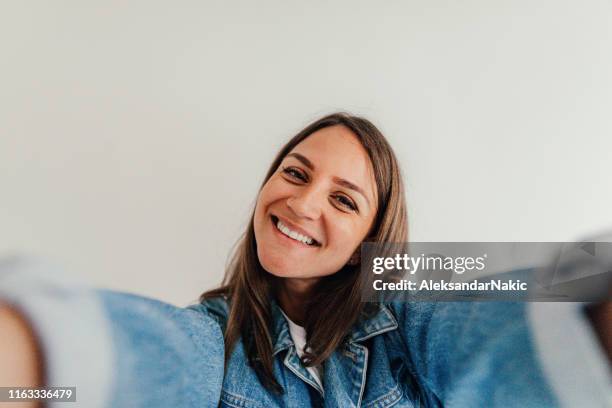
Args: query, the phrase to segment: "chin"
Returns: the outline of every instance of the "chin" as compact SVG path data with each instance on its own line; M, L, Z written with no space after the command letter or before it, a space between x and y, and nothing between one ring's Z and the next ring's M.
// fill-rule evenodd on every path
M275 276L280 277L290 277L291 273L288 273L291 269L286 259L281 256L277 254L270 254L265 251L258 250L258 258L261 265L265 271Z

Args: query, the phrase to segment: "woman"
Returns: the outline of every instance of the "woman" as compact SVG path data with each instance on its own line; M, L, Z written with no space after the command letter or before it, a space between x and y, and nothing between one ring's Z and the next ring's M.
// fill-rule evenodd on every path
M403 406L444 404L467 406L528 403L550 407L555 401L533 357L534 351L525 325L524 310L520 304L397 304L372 306L361 301L367 279L360 279L359 252L361 242L405 242L407 238L406 206L399 167L391 148L376 127L365 119L345 114L333 114L315 122L299 133L282 148L267 173L249 226L235 253L223 286L202 295L202 308L217 318L225 334L226 369L221 400L222 405L247 407L298 406ZM481 321L476 325L465 325L465 317L479 315ZM505 333L502 339L494 334Z
M264 179L250 223L233 256L222 287L202 294L201 303L182 310L152 300L110 292L97 292L109 321L117 361L112 406L171 406L278 407L320 406L333 407L493 406L554 406L558 403L542 370L523 303L456 303L362 303L362 295L368 286L368 279L360 275L360 243L365 242L403 242L407 240L407 222L405 198L398 163L387 141L374 125L361 117L338 113L317 120L295 136L281 149Z
M283 389L273 375L274 336L269 329L282 322L273 320L273 312L282 310L291 324L296 324L306 329L308 348L297 352L313 369L295 368L322 395L322 365L340 345L364 311L358 261L360 244L364 240L401 242L407 239L406 209L399 169L393 152L380 132L368 120L344 114L334 114L316 121L294 137L281 149L266 175L253 215L228 271L225 286L201 295L205 305L214 310L217 305L217 297L222 296L229 300L228 315L220 319L225 328L226 352L229 356L239 339L249 339L244 345L247 359L258 380L270 391L281 393ZM300 366L295 355L294 367ZM280 307L273 308L277 300Z

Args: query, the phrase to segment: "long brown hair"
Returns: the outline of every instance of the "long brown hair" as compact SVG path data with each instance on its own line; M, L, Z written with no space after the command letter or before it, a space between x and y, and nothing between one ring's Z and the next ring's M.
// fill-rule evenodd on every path
M276 278L264 270L258 259L254 228L253 213L245 232L234 249L221 287L201 294L200 301L224 295L229 301L229 314L225 331L225 349L227 362L236 342L241 338L249 361L263 385L270 390L281 394L283 390L273 376L273 349L271 303L274 293ZM334 113L315 121L302 130L284 145L270 166L261 187L269 180L287 154L302 141L315 132L323 128L340 125L350 129L364 147L372 163L377 191L377 213L371 230L365 240L372 242L407 242L408 224L404 190L399 166L393 151L383 135L371 122L364 118L345 113ZM308 304L304 324L307 334L307 352L303 360L306 365L318 365L328 358L333 351L342 345L351 328L366 311L361 296L366 281L359 277L360 265L346 265L336 273L320 279L316 286L312 300Z

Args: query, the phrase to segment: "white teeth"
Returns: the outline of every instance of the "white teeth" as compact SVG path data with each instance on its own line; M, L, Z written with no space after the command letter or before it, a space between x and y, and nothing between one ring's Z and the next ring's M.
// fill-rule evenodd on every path
M297 232L290 229L279 220L277 222L277 228L285 235L293 239L304 243L308 245L312 245L314 240L313 238L303 235Z

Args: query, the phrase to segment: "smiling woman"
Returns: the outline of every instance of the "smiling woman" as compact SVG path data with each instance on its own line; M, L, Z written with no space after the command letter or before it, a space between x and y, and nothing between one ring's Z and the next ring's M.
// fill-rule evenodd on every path
M359 249L363 242L407 242L408 224L404 189L397 159L382 133L367 119L343 113L337 113L319 119L304 129L283 146L266 174L249 224L233 255L222 286L201 296L203 311L218 320L225 337L225 371L220 406L237 407L332 406L336 407L437 405L459 400L459 406L514 405L524 402L534 406L554 406L554 398L538 365L528 331L524 304L485 305L474 302L455 305L451 304L363 303L362 296L369 278L361 276ZM466 327L467 316L481 315L480 324ZM467 353L466 344L476 351Z
M229 314L226 324L226 354L230 356L236 343L242 339L250 366L267 389L280 393L282 389L273 373L273 345L276 341L268 330L274 323L271 311L277 302L289 321L305 329L307 348L297 350L308 367L319 367L336 350L364 311L358 262L360 244L367 239L375 242L386 240L401 242L407 240L407 219L404 195L398 163L391 148L380 131L366 119L342 113L336 113L317 120L292 138L280 151L269 169L259 194L251 221L235 253L222 287L202 294L202 300L218 300L220 296L228 300ZM311 372L320 383L320 369Z

